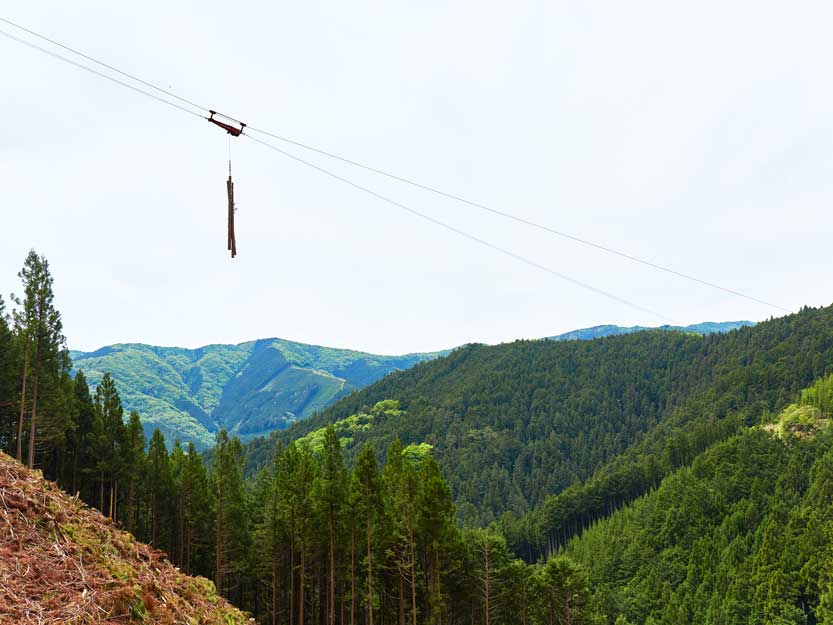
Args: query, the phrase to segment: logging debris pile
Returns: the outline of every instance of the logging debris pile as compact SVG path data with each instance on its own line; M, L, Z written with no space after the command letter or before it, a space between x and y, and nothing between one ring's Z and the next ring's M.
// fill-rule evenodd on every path
M0 451L0 623L13 623L17 625L66 623L75 625L136 623L174 625L237 625L251 622L246 615L218 596L213 583L205 578L185 575L168 561L165 553L139 542L130 534L117 528L112 521L44 479L39 470L31 471Z

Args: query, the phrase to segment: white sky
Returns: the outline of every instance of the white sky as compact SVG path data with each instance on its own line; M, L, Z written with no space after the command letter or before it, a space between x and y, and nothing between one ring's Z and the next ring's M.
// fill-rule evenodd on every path
M828 42L833 6L825 2L395 2L96 2L5 3L0 14L184 96L265 128L792 308L830 303L833 174L833 46ZM126 340L188 347L271 336L386 353L444 348L471 341L492 342L547 335L601 323L659 325L664 321L588 292L439 228L241 138L233 142L239 257L232 261L225 250L226 138L219 129L0 37L0 192L0 293L18 290L16 274L30 246L49 257L70 347L83 350ZM542 264L664 314L676 323L766 317L780 313L311 155L309 159Z

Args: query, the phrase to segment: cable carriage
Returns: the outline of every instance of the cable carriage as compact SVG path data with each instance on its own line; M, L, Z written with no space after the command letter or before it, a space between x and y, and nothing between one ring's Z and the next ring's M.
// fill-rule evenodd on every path
M217 111L209 110L210 115L207 120L212 123L227 131L228 134L232 136L237 137L242 134L246 124L235 119L216 112ZM214 118L216 117L214 116L227 120L227 122L224 122Z
M237 250L236 246L235 227L234 219L236 210L234 199L234 185L231 172L231 159L229 156L229 176L226 184L228 203L228 225L227 248L230 253L232 258L236 257ZM210 110L210 116L206 119L224 130L231 136L238 137L242 134L246 124L228 116Z

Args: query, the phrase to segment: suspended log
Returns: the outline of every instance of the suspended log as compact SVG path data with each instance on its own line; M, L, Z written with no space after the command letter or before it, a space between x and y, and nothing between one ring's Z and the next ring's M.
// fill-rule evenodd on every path
M230 173L227 183L228 207L228 234L227 247L230 252L233 259L236 255L236 246L234 220L234 214L235 210L234 205L234 187L231 175Z

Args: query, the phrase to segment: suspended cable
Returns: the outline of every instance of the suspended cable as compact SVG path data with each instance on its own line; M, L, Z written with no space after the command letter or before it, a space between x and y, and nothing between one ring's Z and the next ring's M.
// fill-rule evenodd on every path
M789 313L787 308L747 294L615 249L565 232L416 181L292 139L261 129L248 126L245 133L255 132L296 146L371 172L462 203L572 241L714 289ZM22 26L1 16L0 21L66 50L139 83L195 108L205 110L209 109L77 50ZM205 116L82 64L76 62L37 45L0 30L0 34L15 41L146 96L183 111L202 118ZM249 138L255 139L249 134Z
M88 60L130 79L153 89L179 101L201 110L207 111L209 107L205 107L184 98L172 92L108 64L84 53L67 45L38 33L14 22L0 16L0 21L40 39ZM35 48L45 51L39 48Z
M790 311L781 306L699 278L589 240L553 228L530 220L436 188L365 164L334 153L299 142L277 134L253 127L249 127L249 131L259 133L368 171L462 203L511 220L605 252L702 285L767 306L786 312Z
M99 71L67 58L54 52L15 36L0 29L0 35L36 50L88 72L134 91L186 113L201 118L205 117L191 110L151 93Z
M458 228L372 190L269 143L250 135L243 135L251 140L326 175L418 217L484 246L501 253L523 263L548 273L563 280L637 310L673 323L671 319L651 309L643 307L633 302L579 280L573 278L548 267Z

